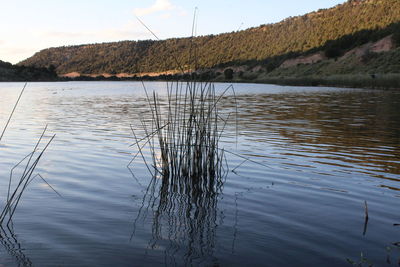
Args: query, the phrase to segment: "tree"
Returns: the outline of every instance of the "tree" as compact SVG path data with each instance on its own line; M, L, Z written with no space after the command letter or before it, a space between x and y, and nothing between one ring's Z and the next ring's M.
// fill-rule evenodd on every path
M400 47L400 30L399 30L393 34L393 40L394 44L396 47Z
M228 68L224 70L224 73L225 79L230 80L234 77L233 76L234 71L230 68Z
M330 47L325 50L325 53L326 57L331 58L336 58L340 56L341 56L341 50L335 47Z

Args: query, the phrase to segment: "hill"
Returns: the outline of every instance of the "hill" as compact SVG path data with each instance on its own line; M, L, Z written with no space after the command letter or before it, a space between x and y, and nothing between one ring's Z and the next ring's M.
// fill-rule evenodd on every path
M176 38L158 41L149 40L145 41L123 41L119 42L70 46L45 49L18 64L24 66L44 67L55 66L58 74L74 73L91 75L104 74L120 74L120 76L142 73L158 73L179 71L178 65L187 70L200 68L207 69L241 65L254 66L259 65L267 72L271 72L280 66L285 60L322 51L327 58L337 58L357 46L392 35L395 41L399 35L400 7L400 0L350 0L345 3L329 9L320 10L301 16L288 18L278 23L265 25L235 32L191 38ZM196 66L186 64L193 53L192 47L196 47Z
M52 81L58 79L57 75L53 67L47 68L39 68L31 66L17 66L10 63L6 62L0 60L0 82L7 81Z

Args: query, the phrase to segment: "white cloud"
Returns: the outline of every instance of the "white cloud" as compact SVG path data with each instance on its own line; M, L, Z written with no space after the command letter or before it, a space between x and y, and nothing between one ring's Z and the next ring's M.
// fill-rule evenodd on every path
M144 16L158 12L167 11L168 11L172 10L176 8L169 0L156 0L156 2L149 7L145 8L138 8L134 9L134 14L137 16Z

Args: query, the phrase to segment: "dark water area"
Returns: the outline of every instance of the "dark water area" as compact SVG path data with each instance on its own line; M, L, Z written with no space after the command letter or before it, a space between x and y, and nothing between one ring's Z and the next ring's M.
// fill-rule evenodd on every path
M221 113L238 112L227 125L220 146L234 154L227 154L229 172L216 192L189 193L179 189L166 193L161 190L161 182L151 176L140 158L127 167L137 150L130 126L141 132L139 116L150 116L142 84L134 82L72 82L68 83L32 83L28 85L7 131L0 143L0 201L2 209L6 200L10 170L33 149L46 124L48 128L45 139L57 134L36 169L63 197L58 196L43 180L34 179L24 194L13 218L12 229L0 230L0 266L176 266L192 265L199 266L351 266L347 259L360 263L364 258L377 266L396 266L400 257L400 249L396 245L400 238L400 208L400 92L356 89L294 87L253 84L234 84L235 95L230 91L221 101ZM22 87L22 83L0 83L0 129L5 124ZM162 99L166 94L166 83L150 82L145 84L149 91L157 91ZM364 201L368 202L369 220L365 226ZM215 84L218 92L223 92L229 84ZM17 167L14 172L15 177L24 170ZM245 160L237 155L252 159Z

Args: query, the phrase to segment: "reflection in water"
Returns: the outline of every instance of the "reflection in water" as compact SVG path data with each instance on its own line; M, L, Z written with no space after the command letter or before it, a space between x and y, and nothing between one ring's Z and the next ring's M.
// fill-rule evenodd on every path
M328 166L337 167L350 172L356 171L362 173L371 174L376 178L392 180L400 173L400 115L400 98L399 93L378 91L378 92L352 91L332 93L334 92L312 94L308 93L243 95L237 96L239 115L238 120L241 136L251 138L257 137L257 142L272 145L283 151L275 150L285 158L291 159L284 164L295 166L296 162L309 158L306 166L323 169L321 166ZM231 103L227 101L226 106L230 107Z
M142 205L134 224L135 229L133 234L135 234L137 223L141 220L145 221L149 211L152 212L152 224L151 229L152 237L149 241L148 248L154 250L162 248L165 252L165 265L171 265L180 264L175 261L183 259L185 265L197 264L206 262L216 264L217 260L214 256L214 250L216 246L216 236L218 213L218 199L222 191L223 184L226 174L223 176L217 176L214 184L202 184L195 182L190 179L169 179L153 177L148 187L144 196Z
M18 240L17 237L12 229L12 227L6 226L4 229L1 225L0 228L0 242L5 249L8 253L9 255L13 257L18 265L19 266L32 266L32 263L30 259L24 254L24 250Z

